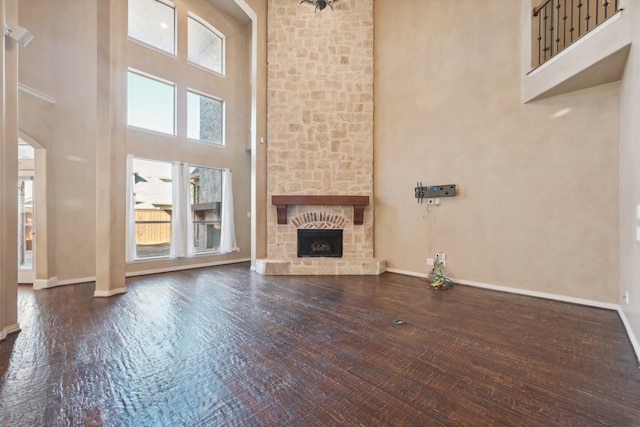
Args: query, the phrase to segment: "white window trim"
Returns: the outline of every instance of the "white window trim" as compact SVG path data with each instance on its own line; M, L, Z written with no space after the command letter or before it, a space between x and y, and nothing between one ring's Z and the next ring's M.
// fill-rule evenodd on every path
M190 244L192 252L192 257L204 256L209 255L215 254L222 255L221 247L213 248L209 250L205 250L197 251L195 247L195 238L193 235L189 237L191 237L192 241L186 244ZM224 187L223 182L225 169L220 167L206 166L191 164L185 164L188 171L191 167L198 168L202 168L219 170L221 174L221 191L224 192ZM190 185L190 179L187 183L187 187L191 186ZM224 199L224 193L221 198L221 203ZM222 212L219 212L220 215L222 219Z
M175 252L175 247L173 227L172 223L170 250L168 255L158 255L143 257L138 256L136 248L135 226L136 222L134 218L135 201L133 198L133 191L135 184L133 177L133 160L138 160L162 163L173 165L174 162L167 160L136 156L128 153L127 158L127 196L128 200L127 207L128 226L126 228L126 243L127 263L131 264L172 259L176 257L171 255ZM174 191L172 190L172 210L173 212L175 201L173 198ZM172 169L172 188L176 181L173 175L173 166ZM130 245L134 245L132 248Z
M127 128L151 133L156 135L160 135L170 137L177 137L178 132L177 123L178 104L177 99L178 95L176 83L148 73L132 68L128 68L127 73L133 73L143 77L149 78L149 79L172 86L174 91L173 102L173 133L167 133L160 131L141 127L129 124L127 118ZM127 104L128 102L129 89L127 84Z
M193 66L195 66L201 69L222 77L226 77L226 40L225 36L222 32L218 30L206 20L200 17L192 12L188 12L187 17L187 28L188 26L188 19L191 18L211 31L216 35L221 38L222 42L222 48L221 57L222 61L221 68L221 72L218 72L207 67L201 65L197 63L193 62L188 59L188 51L187 54L187 63ZM188 50L188 39L187 41L187 52Z
M127 29L127 37L129 41L135 42L147 48L151 49L169 56L173 58L178 58L178 18L177 7L174 3L167 0L155 0L156 2L161 3L173 9L174 10L173 21L174 32L173 47L173 52L169 52L138 39L130 36ZM128 26L129 20L128 11L127 12L127 28Z
M159 255L143 257L138 256L135 249L135 222L133 218L134 200L132 199L134 182L132 178L133 170L133 160L139 160L166 163L172 165L172 186L183 186L184 194L190 194L190 182L188 170L192 167L221 170L222 178L222 201L224 201L224 174L227 169L215 166L205 166L173 161L136 156L127 154L127 174L131 174L127 178L127 216L131 215L128 221L132 222L126 226L127 258L127 264L134 264L172 259L193 258L215 255L223 255L221 247L203 251L196 251L193 235L183 234L176 242L174 227L192 227L190 212L184 212L190 216L182 218L181 223L172 225L170 253L166 255ZM185 207L185 201L177 200L178 192L174 187L172 193L172 210L175 214L181 209L191 206L190 199ZM185 177L181 172L176 173L175 165L179 165L179 170L187 172ZM181 244L183 248L178 248Z
M221 147L226 147L226 109L227 105L225 100L219 97L191 88L187 88L187 99L189 93L191 93L208 98L222 102L222 141L220 144L214 142L193 138L189 138L188 135L186 140L206 144L210 146ZM188 108L187 110L187 116L188 114Z

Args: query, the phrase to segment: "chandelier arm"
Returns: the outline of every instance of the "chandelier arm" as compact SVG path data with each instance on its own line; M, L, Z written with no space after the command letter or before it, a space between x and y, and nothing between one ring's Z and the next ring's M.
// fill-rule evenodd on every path
M314 13L325 8L328 5L331 9L333 12L334 8L332 4L337 3L342 0L325 0L321 2L318 0L300 0L300 5L304 3L310 4L314 6Z

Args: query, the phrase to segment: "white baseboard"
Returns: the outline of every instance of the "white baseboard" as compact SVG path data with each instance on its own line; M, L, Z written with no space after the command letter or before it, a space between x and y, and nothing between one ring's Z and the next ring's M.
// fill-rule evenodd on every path
M635 335L627 318L624 312L620 306L619 306L617 311L621 319L631 343L636 355L637 362L640 366L640 343Z
M97 277L93 276L89 276L91 277L78 278L70 279L59 281L57 286L62 286L76 284L95 282Z
M109 297L120 294L126 293L126 287L121 287L123 288L119 288L111 290L106 291L98 290L94 291L94 297Z
M197 264L179 266L175 266L163 268L132 272L127 272L125 277L130 277L144 275L168 272L207 267L213 266L247 262L251 260L248 257L247 259L231 260ZM58 278L54 277L47 279L35 279L33 286L33 290L38 290L51 288L59 286L63 286L77 284L95 282L97 277L91 276L89 277L75 278L62 280L58 280ZM123 292L120 291L116 291L113 295ZM110 295L99 295L102 296L112 296Z
M388 268L386 268L386 272L395 273L408 276L419 277L423 278L427 277L427 274L423 273L419 273L403 270Z
M56 276L48 279L38 279L34 280L33 287L34 290L48 289L60 286L63 286L75 284L95 282L95 276L90 277L78 278L71 279L59 280Z
M611 303L607 303L594 300L583 299L556 294L534 291L523 289L472 281L451 277L454 283L486 289L534 297L564 302L618 311L619 305ZM409 276L425 278L428 274L395 269L391 269L387 268L387 272L395 273Z
M572 297L556 294L534 291L497 285L465 280L456 278L452 278L453 282L457 284L461 284L480 288L534 297L587 306L618 311L619 305L611 303L607 303L599 301Z
M33 283L33 288L34 290L38 290L50 288L54 287L59 285L58 284L57 277L52 277L48 279L35 279Z
M184 265L178 266L174 266L162 268L137 271L131 272L126 272L126 277L130 277L153 274L184 270L200 268L231 264L240 263L251 261L250 257L245 259L239 259L219 261L197 264Z
M18 323L15 324L11 325L10 325L6 327L0 331L0 341L4 340L10 334L17 332L19 332L21 329Z

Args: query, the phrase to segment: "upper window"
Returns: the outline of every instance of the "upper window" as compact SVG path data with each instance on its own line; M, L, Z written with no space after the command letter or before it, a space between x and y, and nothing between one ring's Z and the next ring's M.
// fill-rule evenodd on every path
M224 105L223 101L197 93L192 91L188 91L188 109L187 113L188 117L188 138L224 145Z
M218 73L224 74L224 36L221 34L205 21L198 17L190 13L188 17L188 59L189 61Z
M131 71L128 71L128 108L127 112L128 116L128 125L174 135L175 133L175 85Z
M128 0L128 32L129 36L171 54L176 54L175 7L172 3L159 0Z

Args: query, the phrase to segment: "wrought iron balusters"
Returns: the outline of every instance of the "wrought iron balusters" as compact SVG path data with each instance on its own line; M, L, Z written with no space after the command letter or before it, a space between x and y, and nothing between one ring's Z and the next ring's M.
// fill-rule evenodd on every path
M584 35L591 31L607 19L619 11L619 0L612 1L608 0L546 0L533 9L533 23L532 28L534 28L532 48L538 50L537 55L533 54L534 67L542 64L563 50Z

